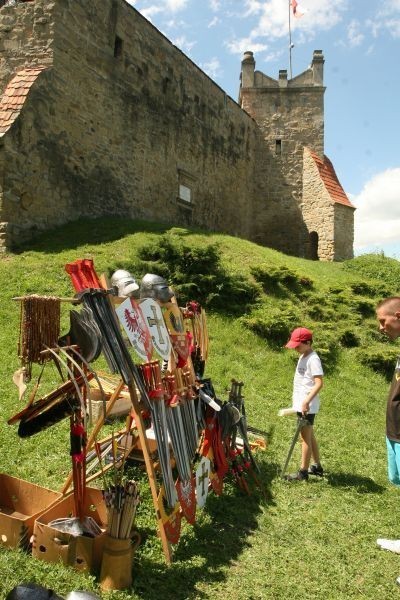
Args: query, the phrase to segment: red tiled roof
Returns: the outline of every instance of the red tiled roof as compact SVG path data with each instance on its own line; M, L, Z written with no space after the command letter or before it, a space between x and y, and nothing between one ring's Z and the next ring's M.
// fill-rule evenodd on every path
M309 150L310 153L319 171L320 176L330 196L334 203L337 203L354 208L343 189L338 179L333 166L330 160L325 155L323 160L316 154Z
M12 125L19 115L32 85L43 70L47 68L46 66L36 66L38 67L25 68L17 73L8 84L0 100L0 136L4 134Z

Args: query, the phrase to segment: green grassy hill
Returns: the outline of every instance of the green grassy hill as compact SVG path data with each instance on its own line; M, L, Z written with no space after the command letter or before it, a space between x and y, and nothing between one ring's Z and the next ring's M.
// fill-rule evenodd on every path
M142 500L136 521L144 539L135 556L133 589L129 592L114 592L103 598L186 599L222 599L230 595L239 600L328 598L332 599L397 597L395 578L400 574L400 558L376 547L376 537L400 537L398 522L399 492L387 483L384 437L384 414L388 382L397 352L396 345L384 341L378 333L373 309L380 298L399 293L400 262L376 254L341 263L329 264L299 259L232 237L115 219L78 222L45 234L28 249L0 257L1 332L0 363L1 384L0 471L58 490L69 472L68 424L64 422L25 440L18 438L15 426L7 425L7 418L21 407L11 376L19 366L17 351L19 331L19 304L11 298L27 294L71 296L73 292L63 265L79 258L93 258L97 273L111 273L117 268L127 268L139 280L147 271L164 275L175 289L181 306L189 299L199 300L207 310L211 352L205 375L211 377L218 396L225 400L231 378L243 380L248 423L270 433L268 450L258 454L266 496L256 491L248 498L228 480L223 497L209 497L205 509L197 512L197 525L185 527L171 567L166 567L157 535L147 483L142 480ZM321 411L315 424L327 477L304 484L289 484L280 480L279 470L284 461L295 426L293 418L277 418L277 409L290 406L295 354L282 348L292 328L301 325L311 328L326 371ZM0 549L0 597L21 581L37 581L64 595L72 589L91 589L100 595L95 579L58 565L39 562L21 552ZM70 305L62 304L62 326L67 331ZM297 469L300 451L296 448L291 467Z

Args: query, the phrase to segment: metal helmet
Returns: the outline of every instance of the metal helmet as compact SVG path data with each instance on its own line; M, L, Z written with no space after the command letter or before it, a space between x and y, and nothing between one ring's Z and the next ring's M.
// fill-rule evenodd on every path
M96 595L91 592L83 591L72 591L67 595L66 600L100 600L100 597Z
M168 303L175 294L169 286L167 281L162 277L158 275L148 273L142 278L140 286L140 298L152 298L162 303Z
M129 272L125 270L120 269L115 271L111 277L111 282L112 286L118 288L118 296L125 297L131 296L138 297L139 290L139 286L133 276Z
M11 590L6 596L6 600L62 600L62 598L54 593L53 591L42 586L34 583L22 583Z

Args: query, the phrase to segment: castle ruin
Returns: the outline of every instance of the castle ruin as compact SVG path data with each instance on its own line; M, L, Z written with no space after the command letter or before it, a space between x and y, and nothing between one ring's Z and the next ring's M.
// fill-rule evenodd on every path
M9 250L32 238L39 232L82 217L117 215L229 233L294 255L314 259L341 260L353 257L354 209L338 181L333 166L324 154L323 59L321 51L315 51L309 69L288 81L287 71L280 71L277 81L256 70L252 52L244 53L238 104L125 0L0 0L0 247Z

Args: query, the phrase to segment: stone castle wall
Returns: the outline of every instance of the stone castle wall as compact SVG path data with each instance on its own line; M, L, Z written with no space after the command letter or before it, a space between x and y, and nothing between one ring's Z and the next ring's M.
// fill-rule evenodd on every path
M7 168L1 220L6 226L9 245L28 239L35 232L84 215L118 214L182 225L192 225L249 237L254 191L255 152L260 139L256 124L240 107L124 0L56 0L52 2L36 0L30 3L0 9L0 28L7 20L9 48L21 48L11 68L7 57L7 68L0 71L3 87L13 69L42 61L49 64L49 69L40 75L32 88L19 118L3 139L3 153ZM35 34L39 17L46 28L47 46ZM33 24L30 37L26 24L30 18ZM179 198L180 185L184 186L183 198Z
M240 106L143 17L124 0L34 0L0 8L0 247L13 248L41 231L83 216L117 215L226 232L293 254L312 258L309 236L313 213L324 224L320 258L329 260L352 257L352 211L334 210L323 197L303 197L303 150L306 145L322 157L324 140L323 87L323 56L316 50L311 68L290 81L282 70L277 81L256 70L252 53L246 53L242 65ZM27 67L41 67L34 78L24 83L23 71ZM25 86L23 94L18 97L18 85ZM12 110L13 103L20 104L17 112Z

